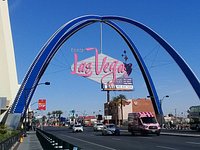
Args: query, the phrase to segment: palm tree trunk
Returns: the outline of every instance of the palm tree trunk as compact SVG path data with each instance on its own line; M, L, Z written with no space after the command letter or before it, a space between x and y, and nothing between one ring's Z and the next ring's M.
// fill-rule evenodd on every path
M123 110L122 99L121 100L121 117L122 121L121 122L121 126L123 123Z
M119 119L118 115L119 117L118 112L118 105L116 105L116 109L117 111L115 117L115 124L118 125L118 117Z

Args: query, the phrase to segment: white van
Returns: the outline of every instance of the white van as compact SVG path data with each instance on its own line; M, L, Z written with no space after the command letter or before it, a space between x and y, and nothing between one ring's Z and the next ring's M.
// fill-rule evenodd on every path
M158 123L156 118L154 117L153 113L149 112L137 112L133 113L129 113L128 116L128 131L132 133L133 135L136 132L140 132L142 134L149 134L149 133L158 135L158 136L160 135L160 131L161 129L159 123Z

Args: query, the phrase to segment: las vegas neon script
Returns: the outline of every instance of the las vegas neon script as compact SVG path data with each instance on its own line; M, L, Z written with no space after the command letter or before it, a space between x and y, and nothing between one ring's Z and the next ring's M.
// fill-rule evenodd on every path
M72 71L71 74L75 75L75 74L79 76L88 77L92 76L93 74L100 75L102 71L105 73L101 78L101 83L106 84L108 83L104 83L104 79L109 76L112 76L112 81L109 82L109 84L111 84L115 82L117 73L121 73L122 74L127 75L126 69L124 64L119 62L118 60L114 60L113 62L109 62L107 61L107 57L104 57L102 61L101 65L99 65L98 51L97 48L86 48L86 51L95 51L95 62L82 62L79 66L78 63L78 54L76 53L74 53L74 66ZM92 71L92 67L95 67L95 72ZM94 63L96 64L93 64Z

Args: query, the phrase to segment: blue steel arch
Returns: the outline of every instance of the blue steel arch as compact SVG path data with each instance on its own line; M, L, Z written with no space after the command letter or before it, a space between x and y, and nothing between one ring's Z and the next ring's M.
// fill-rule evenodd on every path
M123 38L126 39L127 44L129 44L129 47L132 47L132 52L137 50L130 38L125 34L123 30L118 27L113 23L108 20L117 20L129 23L136 26L140 28L149 34L159 43L160 43L171 56L179 66L191 84L200 99L200 85L199 81L195 75L189 67L177 52L163 39L159 35L149 28L142 24L138 22L124 17L114 16L106 16L102 17L89 15L90 16L82 16L71 21L62 26L48 41L43 47L38 55L35 59L28 71L24 79L15 99L10 112L13 113L19 113L24 114L29 104L33 94L40 79L54 55L62 44L72 35L79 30L84 27L95 22L104 22L111 26L120 33ZM159 100L152 81L147 69L143 63L142 57L141 59L137 52L136 54L138 57L145 72L148 73L143 78L147 78L149 86L148 88L150 95L155 98L156 108L158 113L162 113L162 111L159 107Z
M101 20L118 20L120 21L129 23L138 27L147 33L157 41L168 53L174 60L178 65L188 80L199 98L200 100L200 82L198 78L196 76L192 70L189 66L181 56L181 55L177 53L178 52L160 36L154 31L148 27L144 25L143 24L128 18L117 16L106 16L101 18L103 19Z
M163 112L160 103L155 87L148 70L139 52L137 48L134 44L130 38L121 28L111 21L106 21L108 22L104 22L107 24L117 31L122 37L129 47L133 54L140 69L146 84L149 94L151 97L154 109L156 114L163 114Z

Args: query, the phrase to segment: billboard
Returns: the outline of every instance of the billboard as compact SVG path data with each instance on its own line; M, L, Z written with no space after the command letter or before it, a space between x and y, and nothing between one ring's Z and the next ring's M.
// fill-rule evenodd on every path
M46 99L39 99L38 102L38 110L46 110Z
M118 78L115 80L116 81L111 84L107 83L109 84L102 84L102 90L108 91L106 90L113 91L132 91L133 89L133 82L132 78Z
M132 78L129 78L130 73L131 75L132 69L132 64L130 63L128 64L120 61L107 55L101 53L99 54L97 48L86 48L85 51L94 53L94 56L90 57L86 59L82 60L79 61L79 57L78 53L74 53L74 62L71 66L71 74L81 76L97 82L101 84L102 90L128 91L134 90L133 89L133 83Z

